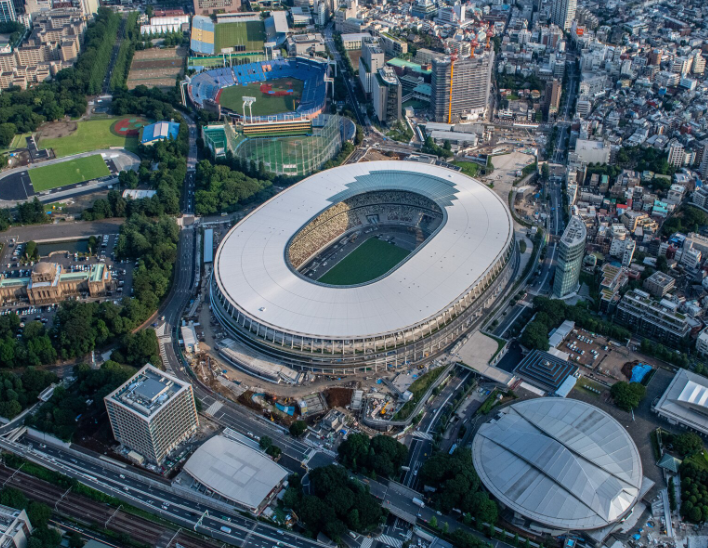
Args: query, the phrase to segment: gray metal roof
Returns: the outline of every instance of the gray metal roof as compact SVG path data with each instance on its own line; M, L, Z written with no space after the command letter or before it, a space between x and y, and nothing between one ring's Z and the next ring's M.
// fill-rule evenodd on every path
M708 434L708 378L696 374L681 368L676 374L656 405L655 409L658 413L672 421L678 422L703 434Z
M259 322L287 332L319 337L363 337L395 332L433 317L455 302L480 280L503 255L513 237L512 222L506 204L489 188L459 172L440 167L411 162L382 161L346 165L316 174L282 192L255 210L225 236L215 259L215 278L224 296L244 312ZM444 211L446 218L438 232L394 271L370 284L345 288L329 287L313 283L294 273L286 260L286 248L291 237L312 219L333 204L360 193L377 190L405 190L419 193L436 202Z
M287 471L262 453L235 441L222 436L215 436L200 446L184 466L184 470L203 485L225 498L253 509L258 508L261 503L277 485L287 477Z
M602 410L581 401L556 398L540 398L516 403L504 409L500 418L481 426L473 442L473 457L475 468L484 484L499 501L524 516L542 524L565 530L583 530L600 528L618 520L633 506L639 494L642 481L642 465L637 448L622 425Z

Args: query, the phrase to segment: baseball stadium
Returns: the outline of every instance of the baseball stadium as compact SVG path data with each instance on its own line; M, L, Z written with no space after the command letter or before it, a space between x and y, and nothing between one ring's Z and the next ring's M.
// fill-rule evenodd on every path
M191 78L187 87L190 100L198 108L208 108L231 116L234 121L246 120L250 123L261 123L285 121L300 119L313 119L324 111L326 100L326 78L327 64L316 60L301 58L255 62L203 71ZM245 98L249 98L250 105L246 105Z
M362 371L402 367L432 359L455 343L495 300L512 276L517 264L512 221L506 205L491 189L462 173L434 165L396 161L381 161L346 165L312 175L284 191L250 213L224 237L214 260L211 297L213 313L233 337L265 356L296 369L340 375Z

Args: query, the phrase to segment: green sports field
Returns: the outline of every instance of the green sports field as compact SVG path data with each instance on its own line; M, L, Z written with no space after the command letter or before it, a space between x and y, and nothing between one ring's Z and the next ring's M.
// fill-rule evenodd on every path
M372 237L357 248L318 280L323 283L334 285L351 285L363 283L377 278L390 270L408 256L410 252L402 248Z
M293 89L293 94L285 96L268 96L260 91L261 82L251 83L244 86L235 86L224 88L219 98L219 102L223 107L243 114L250 114L250 109L245 113L243 113L243 96L256 97L256 101L252 106L252 112L254 116L265 116L294 111L302 96L303 81L291 78L270 80L266 83L271 85L273 90L282 90Z
M262 52L266 36L263 21L247 21L249 22L225 23L217 24L215 28L215 52L220 53L223 48L228 48L233 47L237 51L251 51Z
M40 139L38 144L39 148L52 148L56 156L60 157L112 147L121 147L131 151L136 151L139 144L138 137L128 137L115 134L111 130L114 123L121 118L112 117L78 122L76 131L65 137Z
M100 154L76 159L56 164L30 169L28 173L35 192L41 192L46 190L75 184L106 176L110 174L109 169Z

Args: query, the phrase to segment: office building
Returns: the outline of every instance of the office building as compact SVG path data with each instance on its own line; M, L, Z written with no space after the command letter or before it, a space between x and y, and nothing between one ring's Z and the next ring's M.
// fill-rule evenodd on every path
M434 58L432 62L431 93L431 107L435 122L455 123L463 119L470 119L476 116L484 116L489 102L491 73L494 62L494 53L492 49L477 56L458 60L453 63L450 57Z
M545 93L545 103L547 115L549 117L555 116L559 110L562 88L561 83L558 79L554 79L546 84Z
M566 31L570 29L571 24L575 17L576 8L577 4L577 0L554 0L552 7L553 10L552 15L552 22L562 29Z
M585 250L585 244L587 232L585 224L579 216L573 216L565 230L559 244L558 251L558 256L553 289L554 297L563 298L577 290L579 277Z
M696 340L696 349L699 354L704 357L708 356L708 327L702 330L699 334Z
M191 383L184 382L161 371L148 363L135 376L104 398L114 436L121 445L134 451L152 463L161 464L170 451L196 431L199 424Z
M411 16L430 20L436 17L438 13L438 8L436 3L431 0L416 0L411 7Z
M367 95L372 94L372 81L374 77L378 72L385 64L385 55L383 50L374 39L369 39L362 42L361 55L359 62L359 77L361 85Z
M7 22L13 22L17 20L16 12L12 0L0 0L0 22L4 23Z
M33 529L27 514L25 510L17 509L2 505L0 505L0 548L26 548L29 538L32 533Z
M664 299L657 301L652 298L649 293L639 290L633 290L626 293L618 305L615 318L618 323L629 326L642 335L656 339L665 344L676 345L690 334L692 326L689 317L678 312L678 303Z
M394 70L390 66L385 66L380 68L372 79L372 96L374 109L377 119L382 123L390 126L395 124L401 117L401 84Z
M208 15L216 13L226 13L239 12L241 5L241 0L193 0L194 11L195 15Z
M657 298L662 298L672 291L675 285L675 279L672 277L659 271L656 271L645 280L643 284L643 289L651 295Z

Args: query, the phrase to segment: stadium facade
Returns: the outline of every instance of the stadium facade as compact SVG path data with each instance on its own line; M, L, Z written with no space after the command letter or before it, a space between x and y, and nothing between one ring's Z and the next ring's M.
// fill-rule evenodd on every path
M366 369L395 368L430 359L451 346L498 296L512 276L517 264L512 219L504 202L487 186L454 170L414 162L384 161L342 166L313 175L276 196L249 214L224 237L215 257L211 291L212 311L228 332L246 345L292 368L347 375ZM390 226L419 235L428 226L429 232L411 254L390 271L366 283L349 286L331 286L304 276L303 268L347 239L365 241L373 226Z
M601 543L632 510L635 504L654 483L643 477L642 461L636 445L623 426L605 412L587 403L570 399L549 397L522 401L503 408L492 420L480 427L472 445L474 467L483 483L504 508L504 517L516 527L538 534L561 535L576 531L593 544Z

